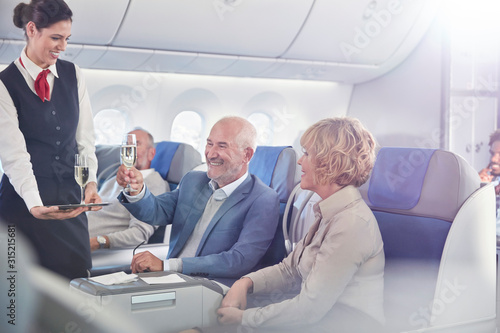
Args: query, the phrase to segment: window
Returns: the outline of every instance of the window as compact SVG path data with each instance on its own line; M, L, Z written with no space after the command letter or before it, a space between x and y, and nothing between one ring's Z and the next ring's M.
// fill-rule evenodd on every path
M96 139L96 144L106 144L108 145L121 144L121 139L123 135L128 127L128 118L125 114L120 111L111 109L105 109L98 112L94 118L94 123Z
M257 131L257 145L264 145L268 146L273 144L274 134L273 127L273 121L271 117L267 114L263 112L254 112L248 116L248 121L254 125Z
M185 143L192 145L196 149L201 152L202 156L204 155L204 143L202 146L201 136L204 126L203 124L204 122L200 114L194 111L181 111L175 118L172 124L171 132L171 136L170 140L173 141Z

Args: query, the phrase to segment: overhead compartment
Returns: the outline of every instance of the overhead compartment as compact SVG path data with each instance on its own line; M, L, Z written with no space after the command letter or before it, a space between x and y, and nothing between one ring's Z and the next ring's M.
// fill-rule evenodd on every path
M72 35L70 39L71 43L81 44L102 45L106 45L110 43L118 30L127 9L130 0L84 0L67 0L67 4L71 9L73 13ZM142 23L147 25L147 21Z
M18 0L0 0L0 39L21 40L25 39L23 30L14 26L13 19L13 14L14 8L22 1Z
M253 0L249 1L239 0L131 0L129 8L121 27L112 45L124 47L134 47L199 53L267 57L278 57L285 51L296 36L304 22L314 1L310 0Z
M83 1L77 0L66 0L73 13L72 35L70 39L71 43L83 44L104 45L110 43L118 29L129 4L129 0L107 0L104 2L100 0L87 0ZM24 40L24 34L23 30L14 26L13 21L13 10L21 0L0 0L0 38ZM23 1L29 4L29 0Z
M414 48L429 26L439 5L439 1L431 0L371 0L351 1L347 4L344 0L316 0L313 8L305 25L287 52L283 54L283 58L341 63L372 65L381 65L395 55L403 46L407 49L408 44Z
M0 63L7 64L11 63L13 61L17 58L20 57L22 51L26 44L24 40L18 41L20 40L5 40L1 49L0 50Z
M73 61L83 68L126 70L268 78L332 81L355 83L367 81L386 73L401 63L414 49L429 28L441 1L429 0L357 0L349 2L342 0L167 0L89 0L85 1L67 0L74 13L71 42L60 58ZM0 63L9 63L18 56L24 44L23 31L13 27L11 13L18 1L4 0L0 2L0 36L4 41L0 49Z

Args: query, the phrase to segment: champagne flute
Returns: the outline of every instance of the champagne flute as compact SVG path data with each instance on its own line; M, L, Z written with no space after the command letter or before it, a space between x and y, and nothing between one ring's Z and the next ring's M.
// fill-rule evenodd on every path
M128 170L135 164L137 158L137 154L136 135L134 134L126 134L123 138L121 148L121 161ZM126 188L130 192L131 188L128 182Z
M84 155L79 154L75 154L75 179L78 184L81 188L81 198L80 203L84 205L84 189L89 179L89 167L87 163L87 157Z

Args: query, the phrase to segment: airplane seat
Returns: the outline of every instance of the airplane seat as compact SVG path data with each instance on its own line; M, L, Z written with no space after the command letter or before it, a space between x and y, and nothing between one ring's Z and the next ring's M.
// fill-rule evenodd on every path
M360 188L360 192L377 219L384 243L386 263L384 277L385 281L384 300L388 331L422 331L457 332L465 328L481 326L481 331L488 331L495 326L496 280L495 197L492 186L481 187L477 172L461 157L453 153L442 150L411 148L385 148L380 149L369 181Z
M298 181L297 154L293 148L288 146L258 146L249 165L249 172L256 176L266 184L272 188L278 193L280 202L280 219L273 242L264 256L261 261L258 268L269 266L280 262L286 255L286 251L284 243L284 237L281 225L285 208L288 198Z
M314 204L321 200L318 194L309 190L304 190L300 188L300 181L295 187L289 197L284 213L282 227L287 255L291 253L297 242L299 242L306 234L308 230L313 223L315 219L313 208Z
M120 156L120 145L106 145L96 145L95 153L97 158L98 163L97 178L97 184L99 190L103 183L107 180L115 176L120 165L121 165Z

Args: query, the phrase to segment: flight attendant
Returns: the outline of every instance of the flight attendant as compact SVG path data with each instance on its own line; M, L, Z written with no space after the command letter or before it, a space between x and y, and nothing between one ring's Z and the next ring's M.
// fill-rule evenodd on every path
M74 178L74 160L77 153L87 156L89 167L89 181L85 189L85 203L102 202L97 193L96 177L97 161L95 153L93 122L89 98L80 69L73 64L58 58L65 49L71 33L72 21L72 12L64 0L32 0L29 4L21 3L15 6L13 20L15 25L24 30L27 42L19 57L0 74L0 159L5 172L0 185L0 219L7 224L16 226L16 230L25 235L32 245L41 265L69 279L86 276L91 263L88 229L84 207L68 210L60 210L56 205L80 203L80 188Z

